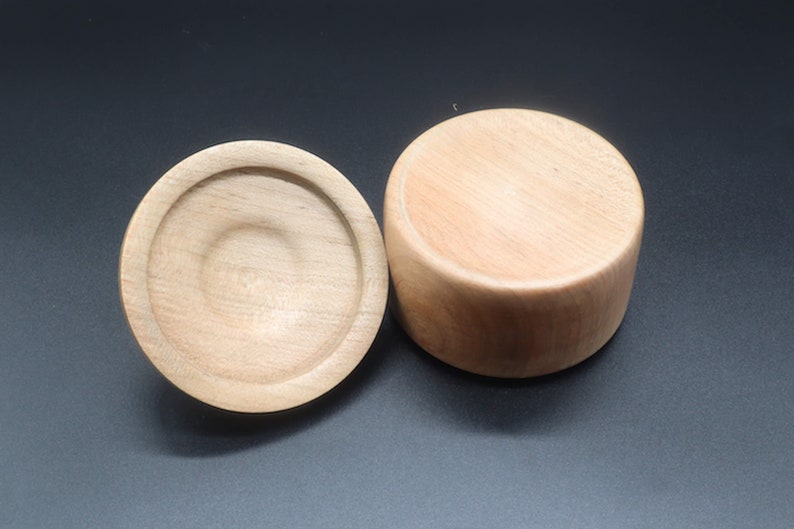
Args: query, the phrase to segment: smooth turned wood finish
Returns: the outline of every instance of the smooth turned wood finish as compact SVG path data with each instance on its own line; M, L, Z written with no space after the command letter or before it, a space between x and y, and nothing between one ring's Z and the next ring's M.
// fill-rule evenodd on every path
M167 172L145 196L131 220L123 242L120 260L120 294L129 325L144 353L169 380L189 394L216 407L243 412L272 412L298 406L328 392L351 372L369 349L384 315L388 285L388 275L381 233L370 209L353 185L338 171L318 157L291 146L266 141L243 141L218 145L192 155Z
M391 308L410 336L427 351L446 363L471 372L498 377L529 377L555 372L579 363L602 347L616 331L627 309L643 230L644 205L640 186L630 165L611 144L584 126L553 114L521 109L497 109L470 113L450 119L426 131L407 147L394 166L387 185L384 209L385 240L395 296Z

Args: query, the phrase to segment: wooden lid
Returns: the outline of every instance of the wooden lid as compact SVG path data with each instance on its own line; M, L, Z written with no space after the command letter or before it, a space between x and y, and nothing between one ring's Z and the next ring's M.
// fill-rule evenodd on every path
M576 364L600 348L617 329L627 306L643 229L644 207L640 185L628 162L608 141L586 127L560 116L526 109L493 109L461 115L434 126L411 143L397 160L388 181L384 206L385 241L395 290L394 312L413 339L441 360L470 371L494 376L523 377L548 373Z
M133 334L146 355L169 380L189 394L216 407L243 412L271 412L299 406L329 391L348 375L366 354L382 321L387 296L388 276L381 232L365 200L343 175L318 157L294 147L266 141L241 141L218 145L192 155L168 171L147 193L132 217L123 242L120 260L120 288L122 303Z

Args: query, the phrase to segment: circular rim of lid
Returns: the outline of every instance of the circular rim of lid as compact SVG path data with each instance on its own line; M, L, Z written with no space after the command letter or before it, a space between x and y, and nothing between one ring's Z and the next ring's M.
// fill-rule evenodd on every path
M275 412L296 407L311 401L333 389L355 369L370 348L384 317L388 292L388 267L380 229L368 204L351 182L332 166L317 156L296 147L271 141L247 140L219 144L190 155L166 172L145 195L132 216L123 239L119 262L119 285L122 307L133 335L146 356L164 376L183 391L208 404L226 410L251 413ZM239 380L211 372L192 362L171 343L160 325L152 306L148 284L150 252L161 223L183 195L205 180L223 172L252 168L276 171L294 176L301 186L322 197L335 211L351 239L351 245L356 252L360 275L358 305L349 327L330 352L321 351L323 358L306 372L275 382Z
M414 159L416 147L423 141L438 134L447 134L450 130L455 133L455 125L465 120L476 119L481 116L493 116L503 113L523 113L547 120L556 120L599 142L601 147L621 162L633 178L631 184L634 188L633 194L638 206L639 216L632 233L625 238L625 245L621 252L627 252L642 234L644 225L644 200L641 186L632 167L620 151L600 134L576 121L553 113L523 108L505 107L484 109L460 114L437 123L419 135L403 150L392 168L387 186L385 212L391 200L396 208L394 213L400 216L408 229L411 240L422 249L422 257L429 260L434 267L463 283L477 284L488 290L512 292L530 292L541 289L565 290L574 285L583 283L603 273L603 269L596 267L571 276L552 279L512 279L496 278L484 273L465 267L439 252L428 243L414 225L405 202L404 190L406 174ZM388 222L389 215L385 213L384 222Z

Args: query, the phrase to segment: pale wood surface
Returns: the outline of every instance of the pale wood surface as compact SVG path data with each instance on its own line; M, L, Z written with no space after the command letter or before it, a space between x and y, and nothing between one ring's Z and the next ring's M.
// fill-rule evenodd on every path
M396 296L391 306L411 338L433 355L457 367L480 374L504 377L524 377L546 374L574 365L600 349L617 330L627 307L643 230L644 208L641 188L629 163L611 144L589 129L570 120L542 112L519 109L496 109L461 115L429 129L406 148L394 166L387 185L384 209L385 242Z
M168 379L192 396L217 407L242 412L269 412L290 408L308 402L334 387L351 372L367 352L383 318L387 294L388 275L381 234L370 209L355 188L341 173L319 158L294 147L265 141L244 141L218 145L192 155L167 172L149 191L132 217L122 247L120 262L120 288L123 305L131 328L145 354Z

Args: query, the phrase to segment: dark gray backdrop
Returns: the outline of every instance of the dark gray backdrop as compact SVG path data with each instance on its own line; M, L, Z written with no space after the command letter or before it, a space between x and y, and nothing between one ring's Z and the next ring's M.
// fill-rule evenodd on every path
M794 3L550 2L523 5L407 2L375 7L363 2L133 2L118 8L99 3L0 1L0 528L143 527L627 527L790 527L794 518L794 207ZM604 350L574 370L533 381L505 382L470 376L435 362L411 343L389 316L364 363L332 394L298 410L270 416L238 416L209 408L176 391L146 361L126 327L119 304L116 281L118 251L127 221L144 193L171 164L208 145L241 138L272 139L301 146L334 164L359 188L380 220L386 176L401 150L420 132L457 112L502 106L530 107L559 113L590 126L614 143L632 163L645 191L647 222L635 287L624 325Z

